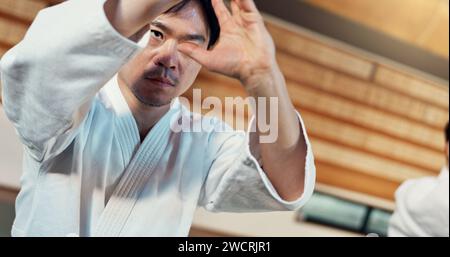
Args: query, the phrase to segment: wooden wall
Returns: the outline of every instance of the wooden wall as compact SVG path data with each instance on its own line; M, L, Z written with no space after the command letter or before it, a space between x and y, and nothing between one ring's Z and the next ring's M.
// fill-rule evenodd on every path
M287 27L272 21L266 23L276 42L278 50L278 60L286 77L293 102L304 118L310 135L317 163L318 181L322 183L340 187L392 200L395 189L406 179L437 174L444 163L444 139L443 128L448 120L449 92L447 85L430 82L413 72L403 70L379 59L342 46L300 30ZM211 94L224 96L235 95L246 96L237 82L203 71L195 86Z
M389 35L396 38L428 50L448 60L449 48L449 0L305 0L311 4L320 7L328 11Z
M287 80L290 93L296 107L302 114L311 138L316 159L318 181L323 184L330 185L392 200L395 189L406 179L437 174L444 163L444 143L443 128L448 120L449 90L446 82L438 83L427 80L420 73L402 67L385 60L296 28L268 19L267 25L275 40L278 50L278 59ZM0 4L0 55L20 40L38 10L46 6L49 1L37 0L3 0ZM245 92L235 81L203 71L193 87L203 89L203 96L245 96ZM189 91L185 96L192 97Z

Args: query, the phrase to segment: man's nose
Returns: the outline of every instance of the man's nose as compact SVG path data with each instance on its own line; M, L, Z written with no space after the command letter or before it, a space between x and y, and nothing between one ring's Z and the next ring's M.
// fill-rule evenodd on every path
M175 70L177 66L178 58L177 43L174 41L167 41L158 49L158 53L155 60L155 64L171 70Z

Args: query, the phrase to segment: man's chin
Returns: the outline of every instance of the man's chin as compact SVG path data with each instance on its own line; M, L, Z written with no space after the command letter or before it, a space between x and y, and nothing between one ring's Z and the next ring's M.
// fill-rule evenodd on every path
M170 105L173 99L174 98L165 98L165 99L153 97L148 97L137 95L135 95L138 100L143 104L150 107L162 107L168 105Z

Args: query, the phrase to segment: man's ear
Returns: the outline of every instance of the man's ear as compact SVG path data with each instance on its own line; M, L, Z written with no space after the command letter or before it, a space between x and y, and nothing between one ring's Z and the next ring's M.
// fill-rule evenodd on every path
M142 47L144 47L147 45L148 37L147 40L145 41L145 45L142 45L142 41L146 40L145 39L146 34L148 34L150 27L150 25L148 24L143 27L137 32L128 38L131 40L137 43Z

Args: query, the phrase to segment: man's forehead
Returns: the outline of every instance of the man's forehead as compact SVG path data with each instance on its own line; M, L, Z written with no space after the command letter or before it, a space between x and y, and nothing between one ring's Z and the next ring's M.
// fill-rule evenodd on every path
M164 26L172 30L184 30L188 33L191 33L207 35L209 30L208 24L202 8L199 1L190 1L180 9L175 11L170 11L160 15L151 24L159 24ZM183 24L185 26L179 26Z

